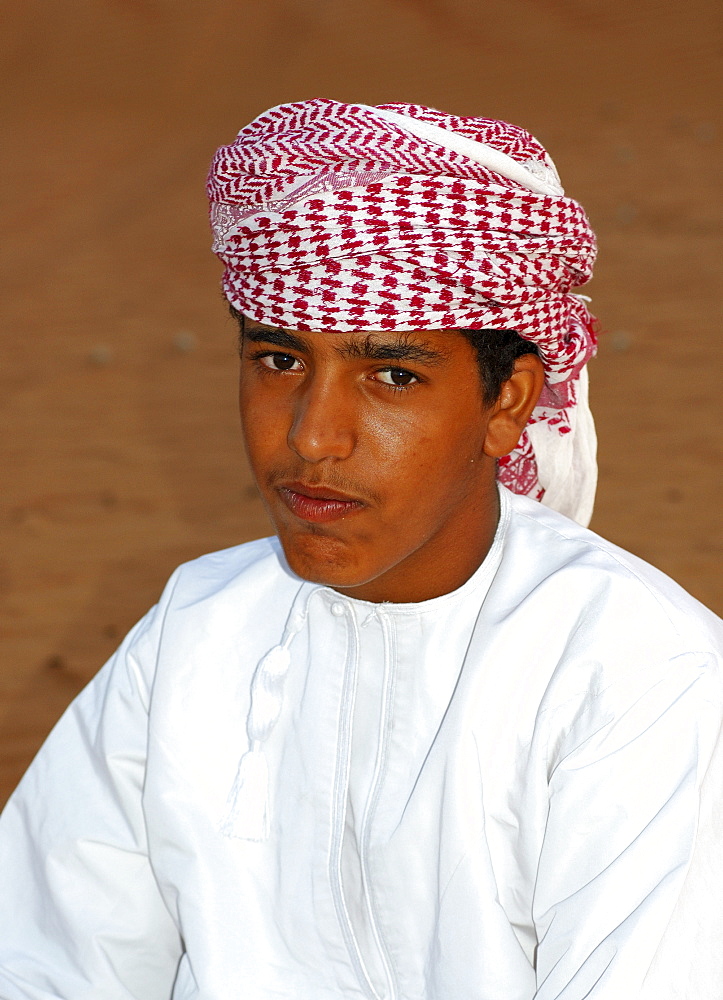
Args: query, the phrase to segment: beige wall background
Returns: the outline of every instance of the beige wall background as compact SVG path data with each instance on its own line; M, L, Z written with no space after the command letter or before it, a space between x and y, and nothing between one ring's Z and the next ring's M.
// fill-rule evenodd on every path
M454 112L509 119L532 130L553 153L568 191L584 203L600 238L600 259L590 293L604 330L591 386L600 440L600 483L593 528L673 575L697 597L720 611L720 343L721 227L720 16L716 0L680 3L616 0L106 0L4 0L0 110L3 138L3 251L0 545L1 640L0 681L0 801L6 797L64 706L105 660L129 626L153 603L170 571L182 560L266 533L269 529L243 460L235 407L234 329L218 296L219 266L210 253L203 185L212 151L264 108L286 101L321 96L374 103L396 100L422 102Z

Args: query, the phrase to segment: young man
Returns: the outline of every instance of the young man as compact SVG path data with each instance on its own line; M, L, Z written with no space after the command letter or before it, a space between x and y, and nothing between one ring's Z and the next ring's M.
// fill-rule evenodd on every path
M216 251L225 263L224 290L241 324L240 406L249 461L279 536L204 557L177 570L160 600L61 720L6 809L0 828L0 998L77 1000L340 1000L627 1000L633 998L721 1000L721 960L721 680L716 619L663 575L579 526L590 514L594 484L594 434L587 406L585 364L594 349L593 325L583 300L570 291L589 277L596 246L583 211L564 195L548 155L528 133L503 123L459 118L417 106L366 107L319 100L278 107L260 116L216 155L209 182Z

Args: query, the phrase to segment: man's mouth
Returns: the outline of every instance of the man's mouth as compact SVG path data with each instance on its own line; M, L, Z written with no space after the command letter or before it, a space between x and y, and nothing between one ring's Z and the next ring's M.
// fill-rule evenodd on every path
M277 486L277 492L290 511L300 519L317 523L328 522L340 519L366 507L364 502L327 486L293 482Z

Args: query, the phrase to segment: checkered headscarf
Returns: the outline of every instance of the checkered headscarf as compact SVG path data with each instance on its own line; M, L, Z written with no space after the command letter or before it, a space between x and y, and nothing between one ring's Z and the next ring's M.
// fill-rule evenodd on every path
M208 180L215 251L226 266L222 284L233 306L257 322L297 330L359 331L445 329L512 329L538 345L546 369L546 389L515 452L500 461L500 480L515 491L535 497L585 522L590 516L595 475L594 432L587 407L584 366L595 350L593 321L582 298L570 291L590 279L597 246L582 206L563 194L554 165L540 143L524 130L500 121L458 117L417 105L392 104L374 108L319 99L274 107L243 128L234 142L217 150Z

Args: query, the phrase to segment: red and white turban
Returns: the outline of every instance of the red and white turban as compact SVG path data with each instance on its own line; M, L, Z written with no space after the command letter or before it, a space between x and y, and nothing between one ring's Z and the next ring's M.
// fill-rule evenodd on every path
M590 517L596 481L595 435L587 400L586 362L595 352L594 322L582 298L570 291L590 279L596 252L595 238L581 205L564 195L554 164L540 143L525 130L503 122L450 115L418 105L394 104L372 107L320 99L272 107L244 128L232 144L219 148L214 158L207 184L216 253L226 265L222 285L229 302L255 321L294 330L366 331L444 329L512 329L538 345L546 370L546 389L516 450L500 461L499 479L513 491L534 497L586 524Z

